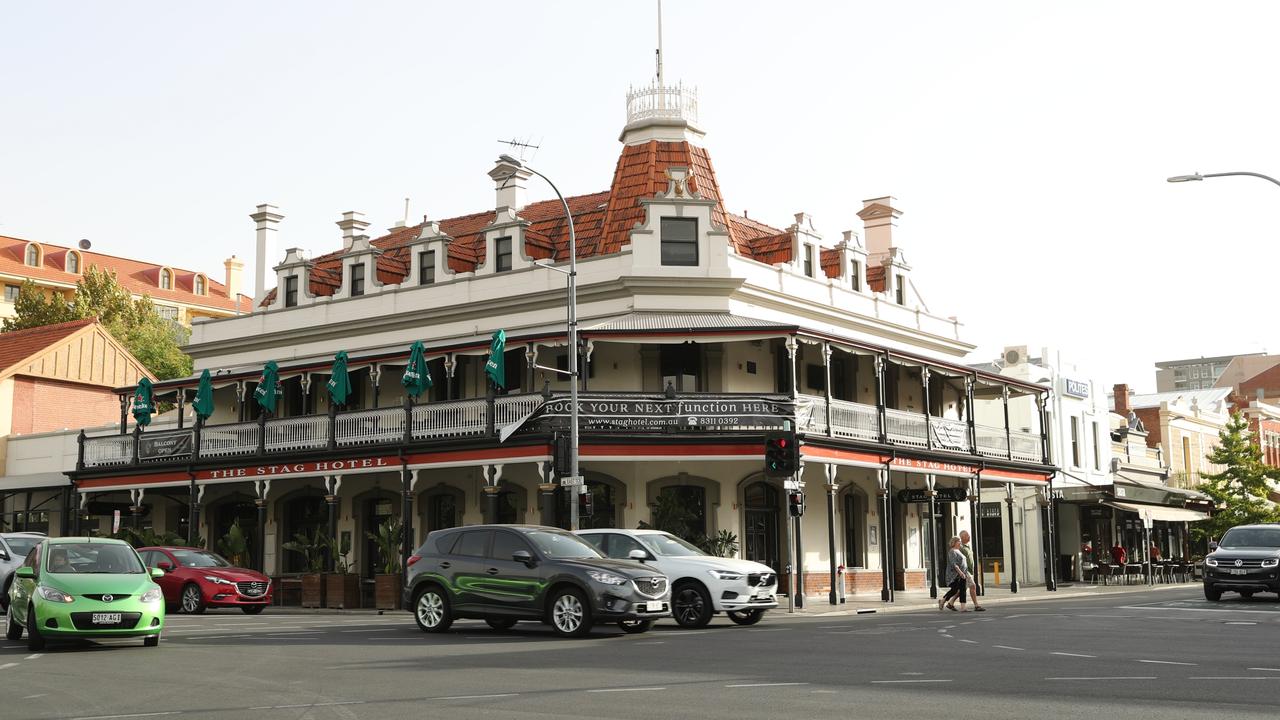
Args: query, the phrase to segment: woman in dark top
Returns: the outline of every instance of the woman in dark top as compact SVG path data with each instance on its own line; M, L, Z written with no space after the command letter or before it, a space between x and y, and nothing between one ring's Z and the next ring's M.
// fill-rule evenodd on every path
M958 597L962 612L965 608L968 585L968 573L967 562L964 555L960 549L961 539L956 536L951 538L948 545L946 575L946 580L949 586L949 591L939 601L939 611L945 606L952 611L956 610L955 601Z

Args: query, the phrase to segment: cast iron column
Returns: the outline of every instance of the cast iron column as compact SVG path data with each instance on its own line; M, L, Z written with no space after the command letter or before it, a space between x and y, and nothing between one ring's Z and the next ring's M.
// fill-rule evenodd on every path
M829 568L830 580L829 601L830 605L838 605L836 587L838 579L836 556L836 542L835 509L837 486L835 481L836 473L836 466L829 463L826 467L827 481L826 487L827 503L827 518L829 541Z
M877 492L880 503L880 562L882 570L882 602L892 602L892 585L890 577L888 541L889 536L888 521L890 510L890 505L888 497L889 489L889 475L887 469L879 469L878 486Z
M930 597L934 599L938 598L938 575L939 571L937 550L939 542L937 531L936 512L937 508L936 497L936 476L930 474L925 476L928 494L929 524L930 543L928 548L931 568Z
M980 480L975 476L969 480L970 486L968 497L970 507L971 529L971 540L975 566L975 579L977 583L977 591L979 596L985 596L985 576L982 561L981 523L980 510Z
M1014 510L1013 483L1006 483L1006 501L1007 508L1010 545L1010 592L1018 593L1017 568L1017 551L1016 534L1014 518Z
M337 538L338 512L337 504L338 500L336 494L329 494L324 497L327 506L328 536L332 543L331 550L327 559L326 565L329 572L334 572L336 569L336 559L338 552Z
M401 550L401 574L407 574L408 564L408 558L416 546L414 539L413 506L413 487L414 471L407 468L402 469L402 527Z
M196 480L192 473L189 484L189 524L187 541L189 546L194 546L194 542L197 532L198 508L198 500Z
M257 514L257 535L255 544L257 547L257 563L259 572L266 573L265 564L265 536L266 514L266 502L265 498L255 498L255 503Z

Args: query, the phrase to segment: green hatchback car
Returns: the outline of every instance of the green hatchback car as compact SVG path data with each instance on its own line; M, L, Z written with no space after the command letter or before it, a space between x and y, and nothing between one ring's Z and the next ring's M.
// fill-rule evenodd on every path
M31 652L43 649L47 640L105 637L143 637L146 647L158 646L164 624L165 607L162 589L153 581L164 571L146 568L134 548L122 541L108 538L69 537L45 539L31 550L22 566L17 569L10 591L8 611L5 618L6 638L18 641L25 630Z

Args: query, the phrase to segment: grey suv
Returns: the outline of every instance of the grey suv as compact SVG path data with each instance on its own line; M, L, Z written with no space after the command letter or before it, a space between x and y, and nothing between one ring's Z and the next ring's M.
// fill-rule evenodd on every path
M670 615L669 579L653 569L633 562L607 559L580 537L556 528L521 525L479 525L432 532L409 560L405 598L423 632L444 632L458 618L483 618L491 627L504 631L522 620L544 621L562 636L585 636L596 623L615 622L627 632L645 632L656 619Z
M1205 556L1204 595L1209 601L1219 601L1223 591L1233 591L1247 599L1257 592L1270 592L1280 594L1280 524L1256 524L1233 527L1225 533L1219 542L1217 549Z
M25 532L13 532L9 533L0 533L0 593L0 610L7 610L9 599L9 590L14 578L14 571L21 565L32 548L46 537L43 533Z

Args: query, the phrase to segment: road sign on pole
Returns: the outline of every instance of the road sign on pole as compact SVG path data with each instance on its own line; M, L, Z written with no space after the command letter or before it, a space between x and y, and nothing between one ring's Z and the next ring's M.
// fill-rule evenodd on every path
M574 487L584 485L584 480L583 476L565 476L559 479L562 487Z

